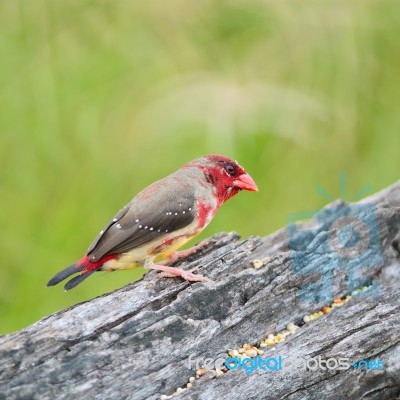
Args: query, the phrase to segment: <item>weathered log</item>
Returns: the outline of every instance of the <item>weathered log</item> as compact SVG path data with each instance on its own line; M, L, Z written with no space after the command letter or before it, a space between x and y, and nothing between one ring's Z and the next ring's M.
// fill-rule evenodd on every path
M156 399L173 394L179 387L185 388L191 377L196 375L195 359L228 357L227 349L239 349L247 342L264 351L262 358L282 356L283 369L274 371L258 369L250 374L236 370L210 371L195 380L189 388L176 395L182 399L389 399L398 398L400 390L400 181L387 189L358 203L350 204L335 202L322 210L313 221L288 227L266 237L250 237L240 242L236 233L215 235L205 249L180 264L188 269L199 266L199 273L213 279L210 283L189 283L176 279L158 279L155 271L150 272L141 280L118 290L53 314L18 332L0 337L0 399L69 399L73 398L130 399ZM353 361L379 359L384 367L368 371L363 367L352 367L343 370L284 367L289 356L303 359L320 357L324 359L345 357ZM284 331L291 321L300 327L282 341L273 346L259 348L266 335ZM317 319L304 323L304 316L318 312L335 298L343 299L352 292L354 296L338 302L338 306ZM357 287L370 287L368 291L355 294ZM193 361L192 369L187 366L190 355Z

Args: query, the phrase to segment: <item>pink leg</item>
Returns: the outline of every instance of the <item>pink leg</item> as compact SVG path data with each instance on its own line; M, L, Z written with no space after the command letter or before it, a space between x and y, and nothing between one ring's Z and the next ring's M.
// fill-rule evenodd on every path
M180 277L184 279L184 280L196 282L207 282L210 280L209 279L200 275L193 274L191 271L186 271L182 269L167 266L158 264L151 264L146 266L146 268L153 269L161 271L164 271L160 274L162 278L163 277Z
M173 253L169 256L167 261L163 262L164 265L169 265L180 259L183 259L190 256L194 254L198 251L205 247L209 244L209 240L205 240L194 246L189 249Z

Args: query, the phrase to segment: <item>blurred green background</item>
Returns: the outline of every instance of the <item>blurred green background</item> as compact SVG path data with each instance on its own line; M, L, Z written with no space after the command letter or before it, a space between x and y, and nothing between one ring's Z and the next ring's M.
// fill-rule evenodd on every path
M108 219L147 184L172 172L191 159L207 153L220 153L237 159L255 179L260 189L258 193L242 193L225 205L200 239L219 231L236 230L243 235L265 235L285 225L288 213L318 208L327 203L327 199L317 194L315 188L320 184L334 197L340 197L339 172L348 172L348 199L370 182L375 192L399 179L400 121L400 3L393 1L262 1L252 0L147 2L70 0L6 1L0 2L0 258L0 334L18 329L52 312L120 287L139 276L138 272L99 273L72 291L65 294L61 286L45 288L46 281L57 271L79 258Z

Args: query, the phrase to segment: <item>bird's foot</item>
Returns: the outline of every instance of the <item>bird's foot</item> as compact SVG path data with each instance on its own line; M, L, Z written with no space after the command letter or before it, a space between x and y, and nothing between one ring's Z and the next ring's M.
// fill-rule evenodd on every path
M188 257L196 253L200 250L208 245L209 245L209 240L205 240L194 246L189 249L177 252L172 253L164 263L163 261L163 265L170 265L181 259L187 258Z
M189 271L186 271L180 268L171 267L163 265L155 264L150 265L146 268L162 271L158 276L161 278L167 278L180 277L187 281L198 282L207 282L210 280L203 276L194 274L193 271L198 270L198 266Z
M161 272L156 276L159 278L173 278L181 275L174 274L170 272ZM199 267L194 267L188 271L183 271L187 273L188 272L193 274L191 275L194 275L193 273L198 271ZM174 268L174 270L181 270L178 268ZM198 277L200 276L201 278L201 275L196 275L194 276ZM206 277L205 279L207 279Z

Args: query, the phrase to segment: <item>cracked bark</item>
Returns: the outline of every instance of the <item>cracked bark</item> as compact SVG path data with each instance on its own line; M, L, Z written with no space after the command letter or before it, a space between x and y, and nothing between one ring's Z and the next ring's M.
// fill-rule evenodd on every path
M141 280L116 291L51 315L21 331L0 337L0 399L60 399L81 398L156 399L171 394L179 387L185 387L196 368L188 369L188 357L192 354L194 359L226 357L227 348L239 348L245 343L258 344L267 334L282 331L290 321L303 326L295 333L274 347L266 349L263 357L322 357L322 359L348 357L351 361L381 359L385 369L366 372L352 368L338 371L310 370L255 371L248 376L242 371L230 371L217 378L207 374L194 382L193 388L178 395L183 399L215 399L225 397L233 399L396 399L400 393L400 182L356 204L333 203L321 211L314 220L303 224L289 232L286 228L266 237L250 237L240 242L236 233L220 234L213 237L209 246L183 262L182 266L189 269L199 265L199 273L212 279L211 284L189 283L176 279L158 280L155 272L150 272ZM368 227L368 237L358 236L362 251L346 259L340 258L331 248L340 245L354 246L351 236L340 237L338 227L331 224L346 215L357 215L350 224L354 232L363 232L362 228ZM317 311L333 297L345 297L355 286L370 283L373 289L318 319L306 324L302 323L304 315ZM330 286L307 286L332 282ZM254 269L254 259L262 267Z

